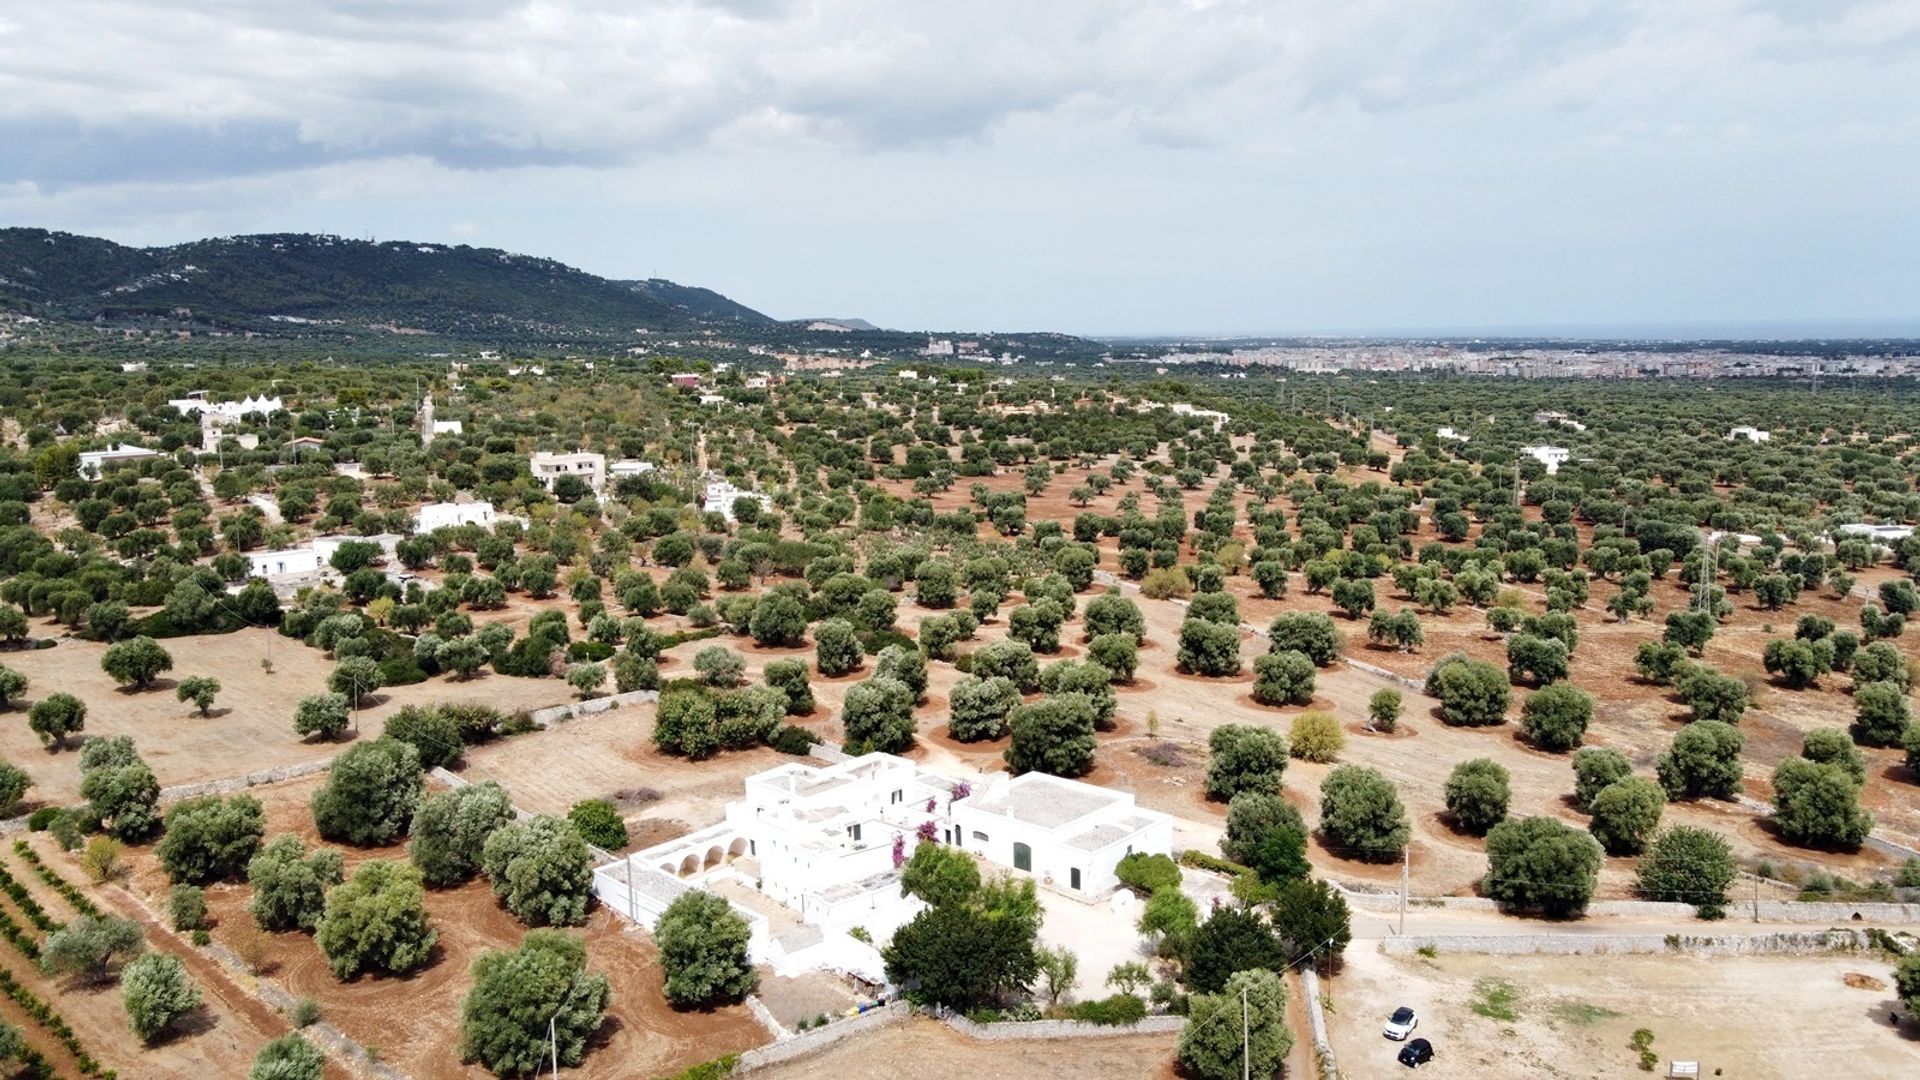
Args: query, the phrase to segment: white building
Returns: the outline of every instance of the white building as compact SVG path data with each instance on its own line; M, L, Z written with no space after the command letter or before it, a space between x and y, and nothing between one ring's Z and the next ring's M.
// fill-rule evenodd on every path
M427 534L437 529L464 525L477 525L490 528L496 523L497 517L493 504L487 500L468 503L458 503L446 502L423 505L416 510L414 518L414 530L416 534Z
M1564 412L1556 411L1537 411L1533 417L1536 424L1546 424L1557 423L1583 433L1587 429L1585 425Z
M1570 451L1566 448L1549 445L1522 446L1520 453L1525 456L1529 456L1541 462L1549 475L1556 473L1559 467L1570 459Z
M1891 544L1903 541L1914 535L1914 527L1907 525L1882 525L1859 523L1841 524L1836 530L1836 535L1851 538L1863 538L1883 544Z
M567 453L552 453L537 450L529 458L531 474L549 491L558 477L565 475L577 475L595 491L600 490L606 474L606 460L604 454L582 451Z
M265 578L269 580L317 574L323 569L324 561L312 546L274 551L244 552L250 563L248 576Z
M734 520L734 501L741 497L751 497L760 503L763 509L771 509L772 501L770 496L737 487L722 478L708 481L705 491L703 511L709 513L721 513L730 521Z
M104 450L84 451L78 455L78 474L84 478L95 479L100 477L105 469L117 465L162 456L162 452L142 447L125 444L112 444Z
M961 848L1003 868L1031 874L1043 885L1091 903L1115 888L1114 866L1129 852L1172 854L1172 818L1137 807L1131 794L1040 774L991 774L970 791L967 782L922 769L909 759L872 753L829 764L791 762L746 778L742 799L727 804L723 822L596 869L594 889L604 904L650 926L686 887L708 888L758 916L749 952L786 973L813 968L877 972L872 950L848 935L859 927L879 946L923 907L919 899L901 895L899 865L925 837Z
M657 467L651 462L639 459L623 459L612 462L608 467L608 474L611 479L616 480L641 476L654 471Z
M1175 402L1168 407L1177 415L1196 417L1210 422L1214 430L1218 431L1229 419L1228 413L1216 410L1202 409L1186 402ZM1064 377L1056 376L1053 381L1063 381Z
M1762 443L1770 441L1770 432L1750 426L1741 425L1732 428L1726 437L1726 441L1736 441L1743 438L1754 443Z
M208 400L205 391L200 391L181 399L172 399L167 402L184 416L199 414L204 417L213 416L233 421L252 413L268 414L284 410L284 400L277 396L250 396L239 401L215 402Z
M1440 440L1464 443L1469 442L1469 437L1458 432L1450 426L1444 426L1437 429L1436 434Z

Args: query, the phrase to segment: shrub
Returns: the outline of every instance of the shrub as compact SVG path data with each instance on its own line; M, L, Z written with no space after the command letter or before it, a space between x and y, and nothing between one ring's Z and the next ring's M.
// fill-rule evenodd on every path
M787 700L786 713L793 716L808 715L814 711L815 701L812 693L806 663L797 659L788 658L768 662L763 671L763 680L766 685L783 693Z
M327 782L311 799L312 816L321 837L362 847L389 844L405 834L422 795L422 771L419 753L411 744L384 737L369 743L357 745L340 754L331 766Z
M337 979L351 980L368 971L403 975L423 965L430 956L438 935L429 927L419 871L406 863L373 859L361 865L350 879L327 892L324 909L316 930L316 941Z
M823 741L820 737L805 728L790 724L782 726L768 742L769 747L779 752L796 756L806 756L813 746Z
M757 978L748 957L749 928L724 899L700 890L689 890L674 900L662 915L654 931L664 975L664 993L670 1003L679 1008L692 1008L741 999L752 988Z
M1305 761L1324 763L1333 761L1344 746L1344 732L1333 713L1314 711L1300 714L1293 719L1288 736L1288 742L1291 755Z
M174 929L181 932L207 929L207 910L204 889L195 885L178 884L171 887L168 896L168 906L169 916Z
M589 799L576 802L568 813L568 820L587 844L616 852L627 845L628 835L624 820L610 801L602 799Z
M1290 751L1287 741L1277 732L1257 726L1227 724L1216 728L1209 736L1209 759L1206 777L1207 793L1211 799L1230 800L1239 793L1253 791L1278 794Z
M1395 787L1386 777L1373 769L1345 764L1334 769L1322 783L1320 829L1329 846L1344 856L1369 861L1387 861L1398 857L1410 838L1410 829Z
M1139 1022L1146 1016L1146 1002L1135 994L1122 992L1103 999L1081 1002L1074 1006L1071 1013L1073 1019L1105 1026L1128 1026Z
M1134 852L1123 857L1116 866L1115 873L1120 882L1144 896L1149 896L1161 888L1178 887L1182 877L1178 866L1168 855Z
M1528 737L1537 748L1553 752L1562 752L1579 746L1592 719L1594 708L1593 697L1584 690L1565 684L1553 684L1529 694L1523 704L1522 723Z
M482 868L505 907L528 925L576 926L584 922L592 893L593 857L577 830L566 820L541 814L524 823L507 823L488 836L482 850Z
M317 735L323 739L335 739L347 729L350 718L349 702L344 694L327 693L305 697L297 703L294 721L294 732L303 737Z
M1375 730L1390 733L1397 729L1403 706L1403 697L1400 691L1392 689L1383 689L1374 692L1369 699L1368 711L1370 724Z
M1596 795L1591 804L1592 819L1588 829L1610 855L1638 854L1653 836L1662 815L1666 800L1662 789L1650 780L1628 776L1611 784Z
M1583 912L1595 888L1602 859L1601 845L1592 837L1553 818L1537 816L1505 821L1490 830L1486 843L1490 867L1481 884L1484 893L1507 907L1541 912L1555 917Z
M1444 786L1445 805L1456 826L1462 830L1477 835L1482 835L1507 817L1510 794L1509 771L1491 759L1480 758L1459 763L1451 772Z
M256 1057L248 1075L248 1080L322 1080L326 1058L324 1053L295 1032L266 1043Z
M1209 993L1195 993L1188 1004L1188 1021L1177 1042L1176 1057L1184 1073L1198 1080L1228 1080L1246 1073L1268 1078L1278 1072L1292 1049L1294 1037L1285 1020L1285 984L1269 969L1239 971Z
M182 961L169 953L149 953L130 962L122 973L122 1001L133 1032L144 1042L150 1044L175 1023L198 1007L201 1001L201 992L187 976Z

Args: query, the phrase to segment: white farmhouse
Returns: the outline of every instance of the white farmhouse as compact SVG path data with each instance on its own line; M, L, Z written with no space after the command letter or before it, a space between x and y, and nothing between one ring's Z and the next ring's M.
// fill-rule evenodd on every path
M1745 425L1732 427L1725 439L1730 442L1744 438L1751 443L1764 443L1770 441L1771 436L1769 431Z
M1564 412L1543 410L1535 413L1533 417L1536 424L1560 424L1579 432L1587 431L1587 426Z
M1521 446L1520 454L1531 457L1543 464L1548 474L1555 474L1560 466L1569 460L1571 455L1570 451L1563 447L1548 445Z
M244 552L250 563L248 576L272 580L317 574L322 570L324 563L319 553L311 546L299 548L271 551Z
M235 422L250 413L269 414L284 410L284 400L277 396L250 396L238 401L216 402L209 400L203 390L181 399L172 399L167 402L184 416L201 415L205 417L211 416Z
M550 491L557 477L565 475L578 475L595 492L601 489L606 473L606 460L604 454L582 451L570 453L553 453L538 450L529 457L531 475Z
M595 894L610 908L651 927L671 900L691 886L712 890L755 915L750 953L786 973L829 967L879 982L873 950L848 935L858 927L880 946L923 907L919 899L901 895L899 865L923 839L952 845L1006 869L1030 874L1044 886L1091 903L1115 888L1114 866L1129 852L1172 854L1172 818L1137 807L1131 794L1040 774L991 774L970 790L968 782L923 769L907 758L875 753L827 764L791 762L746 778L742 799L727 804L723 822L595 869Z
M488 501L465 503L443 502L423 505L416 510L414 520L414 530L416 534L427 534L437 529L464 525L477 525L490 528L496 523L497 517L492 503Z
M1470 440L1467 435L1459 433L1452 426L1444 426L1437 429L1436 436L1443 441L1450 441L1462 443L1466 443Z
M1841 524L1836 530L1836 535L1849 538L1862 538L1882 544L1894 544L1905 540L1913 535L1915 530L1913 526L1857 523Z
M97 479L102 475L104 470L116 465L162 456L161 451L125 444L111 444L106 450L82 451L78 457L78 473L82 478Z
M771 496L736 487L731 482L721 479L708 481L704 494L703 513L721 513L730 521L734 520L734 501L741 497L749 497L759 502L764 510L772 507Z

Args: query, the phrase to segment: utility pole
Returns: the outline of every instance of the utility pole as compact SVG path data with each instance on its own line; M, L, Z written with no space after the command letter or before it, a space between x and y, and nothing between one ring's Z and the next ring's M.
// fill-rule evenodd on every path
M556 1024L558 1012L549 1019L550 1051L551 1076L558 1078L557 1043Z
M1399 926L1398 933L1403 936L1405 931L1405 917L1407 912L1409 891L1410 857L1409 848L1403 847L1403 864L1402 883L1399 910Z

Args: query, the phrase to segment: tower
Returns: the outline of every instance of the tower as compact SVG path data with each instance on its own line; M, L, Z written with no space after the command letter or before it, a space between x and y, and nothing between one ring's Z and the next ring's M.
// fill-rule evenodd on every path
M420 432L421 442L423 447L430 445L435 436L434 425L434 405L432 396L430 391L424 396L420 411Z

